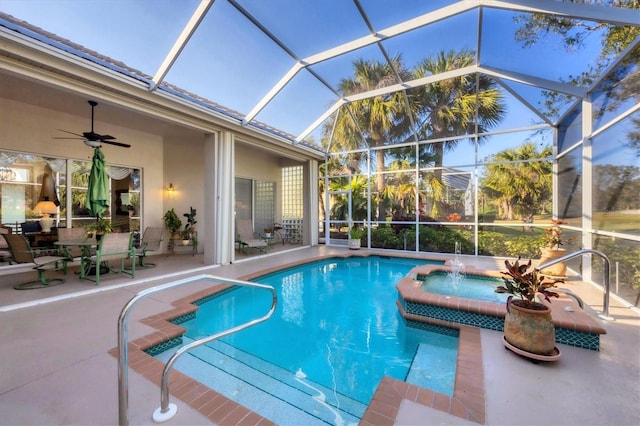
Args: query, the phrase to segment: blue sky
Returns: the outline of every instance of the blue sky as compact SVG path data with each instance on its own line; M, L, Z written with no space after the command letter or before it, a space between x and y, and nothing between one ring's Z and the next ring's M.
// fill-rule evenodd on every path
M1 0L0 10L125 63L152 76L198 4L199 0ZM226 2L220 0L215 2L210 12L167 76L167 81L244 114L249 112L296 61L285 53ZM239 2L263 23L299 57L303 58L352 39L366 35L368 31L352 2L340 0L305 1L295 0L246 0ZM580 73L594 59L599 43L597 34L589 38L583 51L566 52L556 37L550 37L529 49L522 50L513 39L515 28L512 12L485 8L481 49L483 64L555 80ZM418 61L444 50L476 49L478 11L471 11L383 42L389 54L402 53L406 65L412 68ZM302 71L256 119L293 134L301 133L336 100L334 94L308 73ZM402 7L385 0L363 0L362 4L375 28L379 30L414 16L454 2L443 0L435 1L405 0ZM371 46L313 66L329 84L337 85L341 79L350 75L354 58L383 59L380 49ZM517 128L541 121L522 104L507 93L509 114L499 128ZM527 87L521 91L530 103L536 105L540 100L541 90ZM520 91L522 85L513 84Z

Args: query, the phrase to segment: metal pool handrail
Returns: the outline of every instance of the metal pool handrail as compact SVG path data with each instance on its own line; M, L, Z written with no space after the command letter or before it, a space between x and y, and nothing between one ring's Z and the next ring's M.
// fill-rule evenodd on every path
M586 254L593 254L601 257L604 261L604 290L603 313L601 317L606 320L614 320L609 315L610 282L610 262L607 256L603 253L597 250L591 249L582 249L576 252L571 253L538 266L536 269L540 271L548 267L571 259Z
M178 407L174 404L169 404L169 373L174 363L181 354L193 348L244 329L269 319L275 311L277 300L277 295L275 290L272 286L210 275L202 274L180 280L153 287L139 292L123 307L118 320L118 387L119 409L119 424L125 426L129 425L128 412L128 319L129 313L138 301L150 295L169 289L204 280L210 280L222 283L246 287L262 288L270 290L272 294L272 304L268 312L263 316L244 323L227 330L193 342L180 348L169 360L164 367L161 380L161 407L154 412L153 419L157 422L163 422L168 420L176 414Z

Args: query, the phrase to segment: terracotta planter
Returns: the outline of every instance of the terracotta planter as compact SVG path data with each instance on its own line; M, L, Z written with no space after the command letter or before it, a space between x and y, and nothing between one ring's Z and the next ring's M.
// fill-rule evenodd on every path
M566 249L541 248L541 252L542 254L539 263L541 265L552 260L554 260L566 255ZM563 277L566 276L567 268L563 261L562 262L544 269L541 272L546 275Z
M551 309L541 303L536 303L536 306L541 309L529 309L518 305L523 302L520 300L511 300L507 306L507 312L505 317L504 330L504 336L508 343L522 350L533 354L544 355L552 355L555 351L555 329L552 320L551 313Z

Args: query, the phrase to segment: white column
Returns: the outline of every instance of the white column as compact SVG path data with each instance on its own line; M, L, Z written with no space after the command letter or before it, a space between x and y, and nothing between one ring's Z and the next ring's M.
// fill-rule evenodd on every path
M228 264L232 262L233 247L235 242L233 226L234 187L233 183L234 169L234 139L232 134L227 131L206 136L205 141L205 205L207 206L204 225L205 233L203 240L205 264Z
M582 133L583 137L582 154L582 248L592 248L592 216L593 212L592 195L593 184L592 141L591 134L593 133L592 104L590 95L582 101ZM582 256L583 268L582 273L584 281L592 281L591 256Z
M304 200L303 216L305 219L303 225L303 244L310 244L312 247L318 245L318 223L319 219L318 204L319 197L318 190L318 161L313 159L308 161L307 165L305 168L304 193L309 195Z
M215 244L217 237L217 233L215 223L216 212L217 206L215 185L216 183L215 176L218 134L205 135L204 144L204 204L205 208L201 227L203 234L199 236L199 243L203 250L204 254L204 264L209 265L216 264L215 253L217 249Z
M217 194L217 202L218 206L217 211L216 226L219 237L217 243L218 247L216 259L219 264L227 264L233 261L235 237L234 211L235 209L235 187L234 183L235 169L235 140L234 135L230 132L226 131L221 133L221 137L218 146L218 152L216 168Z

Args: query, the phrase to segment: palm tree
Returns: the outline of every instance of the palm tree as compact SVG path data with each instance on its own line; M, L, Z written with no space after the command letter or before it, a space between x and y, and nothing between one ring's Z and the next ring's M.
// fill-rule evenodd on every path
M407 132L404 128L406 120L401 119L407 115L402 92L394 93L376 96L354 102L348 105L350 112L344 108L339 111L332 142L335 149L346 151L364 147L365 144L372 148L390 144L399 139L402 134ZM403 79L408 78L410 74L404 67L400 55L393 57L390 63L359 59L354 62L354 76L341 81L338 89L346 96L388 86L397 82L397 76ZM376 150L376 156L375 163L378 174L374 191L379 194L384 187L384 175L380 173L384 170L385 150ZM385 212L383 201L378 202L378 217L384 220Z
M552 148L547 146L538 152L533 142L527 142L517 148L504 150L494 155L486 169L486 174L481 180L481 185L487 196L496 200L501 204L500 210L504 219L514 219L517 214L526 223L532 223L535 214L539 213L550 203L552 191L552 166L548 159L552 154Z
M349 179L340 179L331 183L329 189L333 192L350 192L351 194L352 215L351 219L356 221L365 220L367 216L367 191L368 181L363 175L354 176ZM348 197L341 195L333 199L330 215L333 220L349 220L348 215Z
M389 200L393 203L392 208L397 215L404 218L415 212L416 207L415 202L416 198L415 171L415 162L411 161L406 157L400 158L391 162L388 168L389 171L396 171L396 173L386 175L387 180L384 191L385 199ZM395 214L393 219L398 220Z
M505 113L505 107L502 96L493 79L482 75L468 75L406 90L411 110L407 111L404 92L396 92L377 96L354 102L339 111L333 127L332 149L346 151L369 147L379 147L405 141L415 130L410 124L409 115L413 114L418 127L418 138L423 140L451 137L485 131L499 122ZM463 50L459 52L442 52L434 58L427 58L411 72L405 68L399 55L394 57L389 63L360 60L354 61L354 76L340 81L339 90L346 95L364 92L396 83L398 78L406 80L438 74L474 64L475 53L471 51ZM441 181L441 170L444 152L454 148L459 139L421 146L420 153L429 157L419 161L421 167L432 160L435 167L435 181ZM386 150L375 150L376 183L373 192L378 198L378 219L385 219L384 176ZM437 216L439 200L434 200L433 214ZM443 194L438 189L434 194ZM330 133L327 126L324 133Z
M502 94L497 88L497 82L488 76L471 74L437 82L413 89L408 93L414 113L419 119L419 138L423 140L432 139L440 139L468 134L482 133L499 123L505 114L505 105ZM433 58L428 58L416 66L412 77L420 78L462 68L473 64L475 60L475 52L467 50L457 51L441 52ZM432 143L436 179L441 180L444 152L455 148L462 139L452 139L448 141ZM440 200L434 200L434 215L437 215Z

